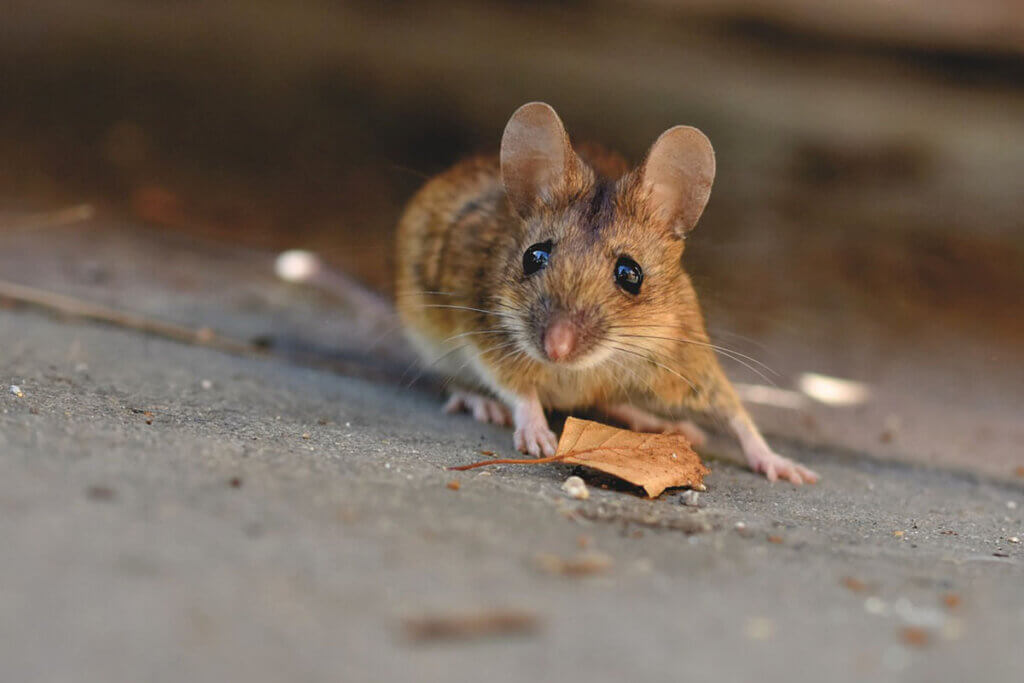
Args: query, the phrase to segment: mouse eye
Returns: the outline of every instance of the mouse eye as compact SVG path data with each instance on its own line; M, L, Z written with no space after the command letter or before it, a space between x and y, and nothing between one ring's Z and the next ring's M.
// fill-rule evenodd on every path
M621 256L618 260L615 266L614 273L616 282L622 289L631 294L635 295L639 293L643 279L643 273L641 267L633 260L627 256Z
M549 260L552 247L552 241L541 242L533 245L527 249L523 256L523 270L526 275L532 275L546 266Z

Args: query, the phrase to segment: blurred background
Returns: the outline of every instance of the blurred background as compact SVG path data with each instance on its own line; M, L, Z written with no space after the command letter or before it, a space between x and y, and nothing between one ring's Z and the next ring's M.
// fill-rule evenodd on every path
M873 391L878 400L854 408L856 419L777 411L770 396L760 409L778 432L944 461L970 456L1005 473L1024 439L1019 421L1024 345L1024 10L1019 0L862 0L840 4L803 0L457 1L433 3L231 0L7 0L0 23L0 207L15 216L87 217L77 231L99 230L97 215L129 232L183 236L194 243L258 250L308 247L380 291L391 289L393 228L404 203L423 180L467 154L495 149L508 114L525 101L546 100L559 111L574 139L602 141L637 161L661 130L682 122L704 129L716 147L719 173L709 206L686 256L719 342L763 360L777 372L770 383L787 390L809 371L852 380ZM765 383L738 366L729 370L742 382Z

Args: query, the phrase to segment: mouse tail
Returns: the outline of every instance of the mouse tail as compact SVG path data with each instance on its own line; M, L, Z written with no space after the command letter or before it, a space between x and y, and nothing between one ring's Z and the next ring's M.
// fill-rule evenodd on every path
M343 272L330 267L314 252L296 249L285 251L278 255L274 263L274 272L278 278L287 282L309 286L337 299L346 308L352 310L358 321L368 327L383 330L393 330L397 328L399 321L393 305L385 296L367 287Z

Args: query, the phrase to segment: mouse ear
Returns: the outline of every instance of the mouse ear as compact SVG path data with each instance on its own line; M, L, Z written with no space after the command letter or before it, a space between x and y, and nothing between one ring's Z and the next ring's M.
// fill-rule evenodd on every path
M501 144L500 156L502 180L511 203L520 216L527 217L539 202L549 200L566 185L569 175L577 169L579 163L560 118L551 106L542 102L532 102L519 107L505 126Z
M676 126L663 133L653 144L643 165L641 179L653 210L681 237L685 236L696 224L708 202L715 173L715 157L710 141L700 130L689 126Z

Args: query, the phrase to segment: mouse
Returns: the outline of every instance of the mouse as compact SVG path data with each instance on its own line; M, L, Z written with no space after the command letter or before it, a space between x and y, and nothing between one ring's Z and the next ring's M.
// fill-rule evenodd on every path
M468 412L478 420L512 427L514 448L535 457L554 456L558 440L548 423L547 412L594 411L637 431L679 432L699 448L706 434L690 418L697 416L727 427L736 437L750 468L770 479L800 484L817 482L816 472L774 451L763 437L719 364L693 285L682 264L686 241L708 204L715 173L715 155L709 139L695 127L676 125L658 136L639 165L631 169L621 156L592 144L573 145L556 110L543 102L530 102L517 109L505 125L498 155L471 157L429 179L408 203L397 226L395 304L406 335L426 366L450 380L445 412Z

